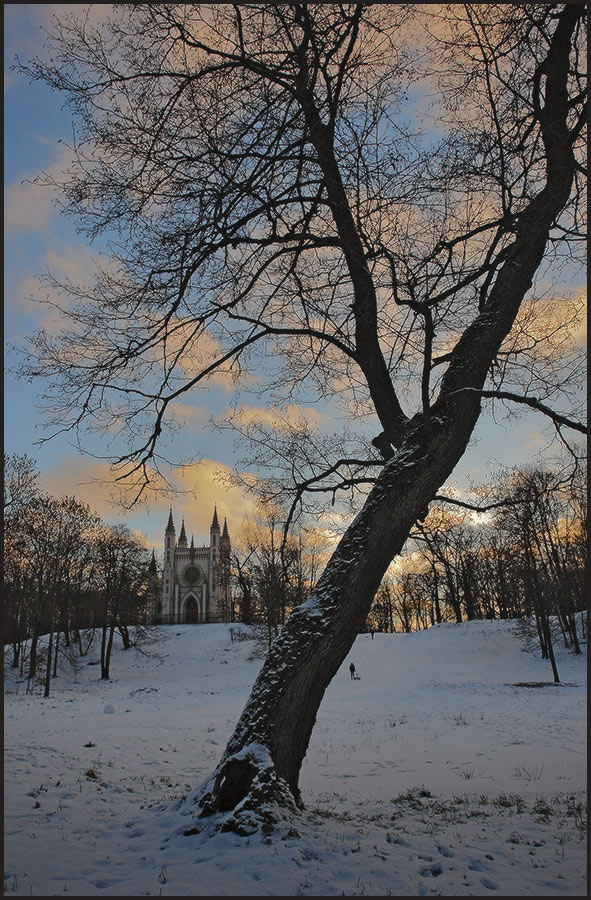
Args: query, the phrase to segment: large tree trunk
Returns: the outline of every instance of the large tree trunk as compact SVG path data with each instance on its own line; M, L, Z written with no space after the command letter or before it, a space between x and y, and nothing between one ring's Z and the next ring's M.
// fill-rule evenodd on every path
M347 655L358 633L362 630L381 579L393 557L400 552L416 519L425 513L427 505L461 457L476 418L478 403L472 402L472 415L465 419L463 428L451 429L442 424L413 433L385 467L364 506L340 542L309 600L294 610L271 648L243 713L216 770L196 797L203 816L224 812L222 827L248 831L257 816L273 816L270 806L277 802L292 810L302 805L297 780L323 694Z

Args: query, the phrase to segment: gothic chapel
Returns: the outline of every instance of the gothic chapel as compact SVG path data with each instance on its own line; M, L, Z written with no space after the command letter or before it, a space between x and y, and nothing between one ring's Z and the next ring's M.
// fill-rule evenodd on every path
M229 583L230 541L226 519L221 535L216 508L214 508L209 544L195 547L193 538L188 546L183 518L180 535L177 542L171 509L164 537L164 558L162 576L159 580L154 552L150 563L148 589L148 622L156 624L203 623L224 621L229 608Z

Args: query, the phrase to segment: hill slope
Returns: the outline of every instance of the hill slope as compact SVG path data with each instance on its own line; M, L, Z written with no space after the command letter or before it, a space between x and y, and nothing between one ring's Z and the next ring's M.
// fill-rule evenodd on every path
M91 895L233 896L486 894L547 896L585 895L584 799L586 763L586 660L559 649L560 686L551 685L550 664L524 649L513 622L470 622L407 635L361 635L325 695L302 772L301 788L308 809L295 830L277 829L269 838L179 834L193 824L189 799L178 805L213 768L241 711L262 661L252 658L253 641L231 642L229 628L222 625L157 628L148 655L115 649L110 682L100 682L92 651L75 673L63 671L53 685L53 697L28 696L12 670L5 670L5 893L40 896L60 894ZM354 661L361 680L350 680L348 662Z

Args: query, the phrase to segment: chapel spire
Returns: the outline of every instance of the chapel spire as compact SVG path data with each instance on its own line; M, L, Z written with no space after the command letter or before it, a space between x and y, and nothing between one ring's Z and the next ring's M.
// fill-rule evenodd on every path
M219 532L219 524L217 512L217 506L218 505L214 506L214 511L212 523L210 530L214 532L214 530Z
M187 547L187 540L185 528L184 517L182 521L181 531L178 543L178 547Z
M173 522L172 511L172 507L170 510L168 523L166 528L166 532L175 532L175 528Z

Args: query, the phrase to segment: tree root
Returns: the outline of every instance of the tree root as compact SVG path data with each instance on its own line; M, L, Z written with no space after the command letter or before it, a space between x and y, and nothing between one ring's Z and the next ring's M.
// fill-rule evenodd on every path
M260 745L250 745L241 751L223 758L214 772L195 797L195 803L200 808L198 819L211 818L215 831L231 831L244 836L260 831L268 836L278 822L285 822L298 815L303 806L300 797L295 798L286 781L278 776L267 750ZM195 833L194 829L189 829L187 833Z

